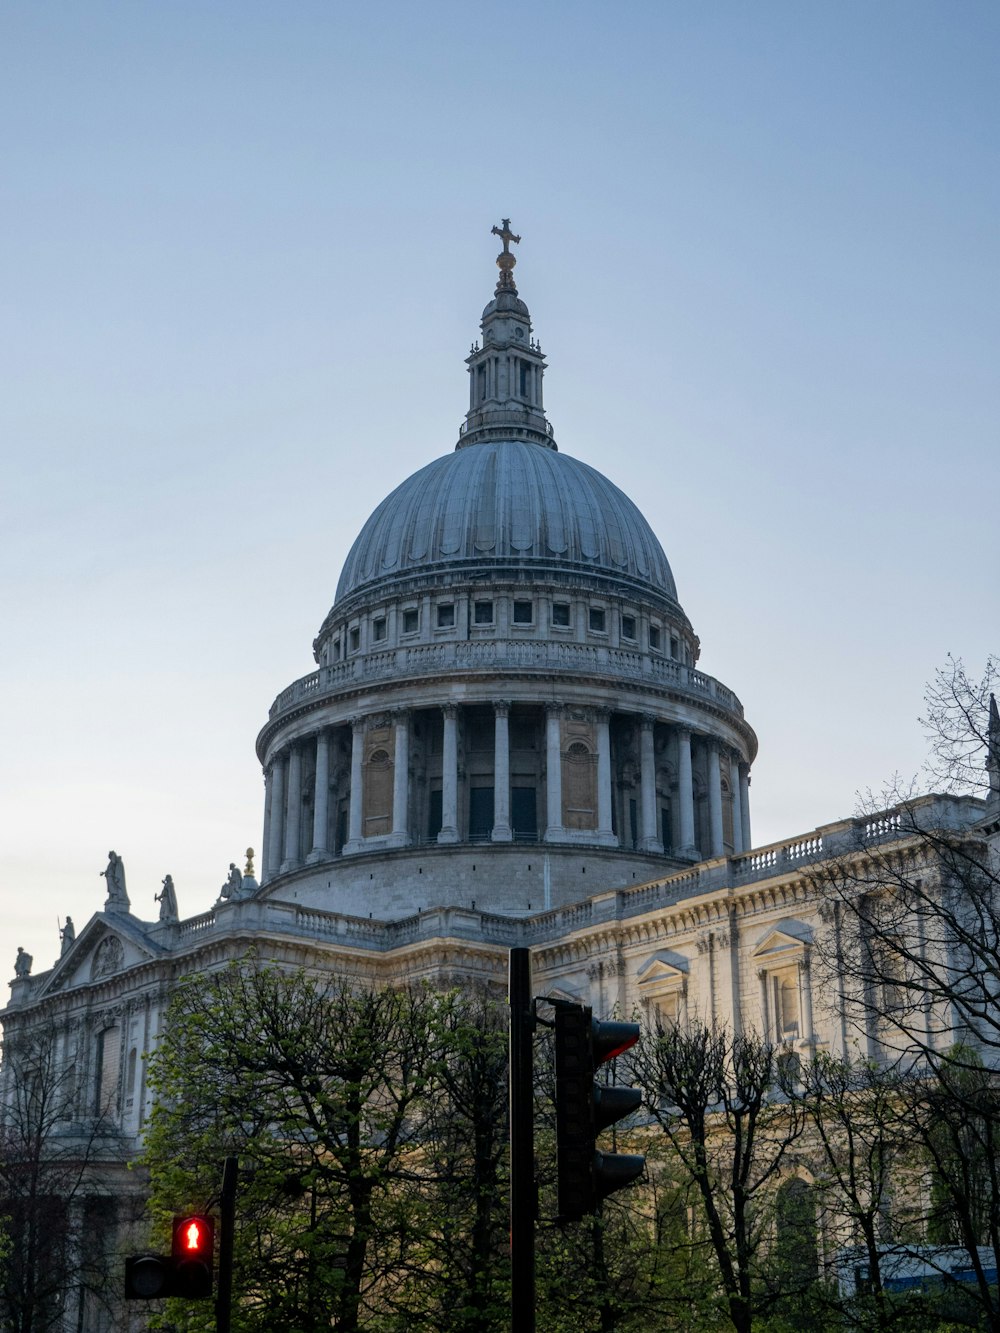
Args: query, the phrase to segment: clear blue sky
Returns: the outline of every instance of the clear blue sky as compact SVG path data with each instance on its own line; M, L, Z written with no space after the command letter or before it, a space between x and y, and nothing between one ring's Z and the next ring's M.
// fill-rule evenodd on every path
M922 685L950 651L977 668L997 643L1000 300L1000 7L993 0L715 3L394 4L9 0L0 13L0 320L4 389L0 398L3 747L0 768L0 971L22 943L42 970L57 955L56 916L71 912L79 929L104 900L99 873L112 846L124 856L134 911L151 917L162 875L173 874L183 915L209 908L232 860L260 840L263 787L252 744L275 693L312 667L310 642L332 601L342 558L371 508L405 475L453 446L467 397L463 360L495 281L493 223L508 215L523 238L516 275L550 362L546 402L560 448L600 468L637 500L661 538L703 648L701 666L737 691L761 740L751 796L758 845L853 813L856 791L920 767Z

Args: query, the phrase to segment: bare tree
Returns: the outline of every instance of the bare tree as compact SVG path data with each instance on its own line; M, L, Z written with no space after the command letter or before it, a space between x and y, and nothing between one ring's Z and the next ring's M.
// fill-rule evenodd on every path
M76 1097L75 1070L59 1059L51 1034L25 1033L9 1043L6 1049L8 1099L0 1108L0 1325L11 1333L40 1333L63 1328L66 1320L86 1301L109 1310L109 1278L113 1257L109 1252L121 1201L99 1188L93 1167L100 1160L102 1143L112 1130L103 1118L73 1119Z
M756 1317L774 1304L779 1293L764 1281L762 1260L773 1232L775 1194L783 1172L792 1165L791 1155L804 1130L805 1118L800 1102L782 1093L781 1051L752 1034L734 1036L704 1026L647 1033L630 1057L631 1079L643 1089L646 1110L667 1138L676 1168L691 1184L717 1270L727 1316L738 1333L749 1333Z
M818 962L835 988L860 1061L844 1077L859 1078L867 1061L881 1067L894 1086L892 1115L922 1155L929 1181L923 1208L923 1240L946 1238L965 1250L986 1326L1000 1328L994 1273L1000 1260L1000 1180L996 1165L1000 1148L1000 789L1000 721L993 692L999 665L991 658L980 680L971 678L960 661L952 659L927 687L924 723L931 741L927 776L938 792L923 795L919 785L894 779L877 798L868 794L858 815L856 847L818 867L812 874L815 890L834 904L834 942ZM861 1221L848 1189L846 1206Z

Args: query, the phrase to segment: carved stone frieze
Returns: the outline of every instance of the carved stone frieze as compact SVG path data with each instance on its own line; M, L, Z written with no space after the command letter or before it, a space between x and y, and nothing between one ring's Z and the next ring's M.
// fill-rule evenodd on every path
M95 951L91 969L91 979L96 980L104 976L112 974L120 970L124 963L124 948L120 939L116 936L111 935L102 940Z

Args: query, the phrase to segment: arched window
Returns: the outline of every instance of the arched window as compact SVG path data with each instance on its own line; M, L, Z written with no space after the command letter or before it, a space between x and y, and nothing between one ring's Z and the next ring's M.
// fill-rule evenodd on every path
M816 1204L812 1189L805 1180L795 1177L784 1182L778 1189L775 1204L775 1277L779 1286L792 1300L818 1278L819 1268Z

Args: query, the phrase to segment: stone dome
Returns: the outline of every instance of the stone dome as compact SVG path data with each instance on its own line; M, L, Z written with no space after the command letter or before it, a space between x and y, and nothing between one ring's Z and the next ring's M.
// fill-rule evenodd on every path
M485 565L497 576L505 569L564 570L605 576L677 603L677 593L671 569L660 543L634 502L597 470L565 454L530 441L481 441L432 462L401 483L372 513L347 556L336 594L337 604L362 592L372 592L412 572L430 573L437 569L453 569L461 576Z

